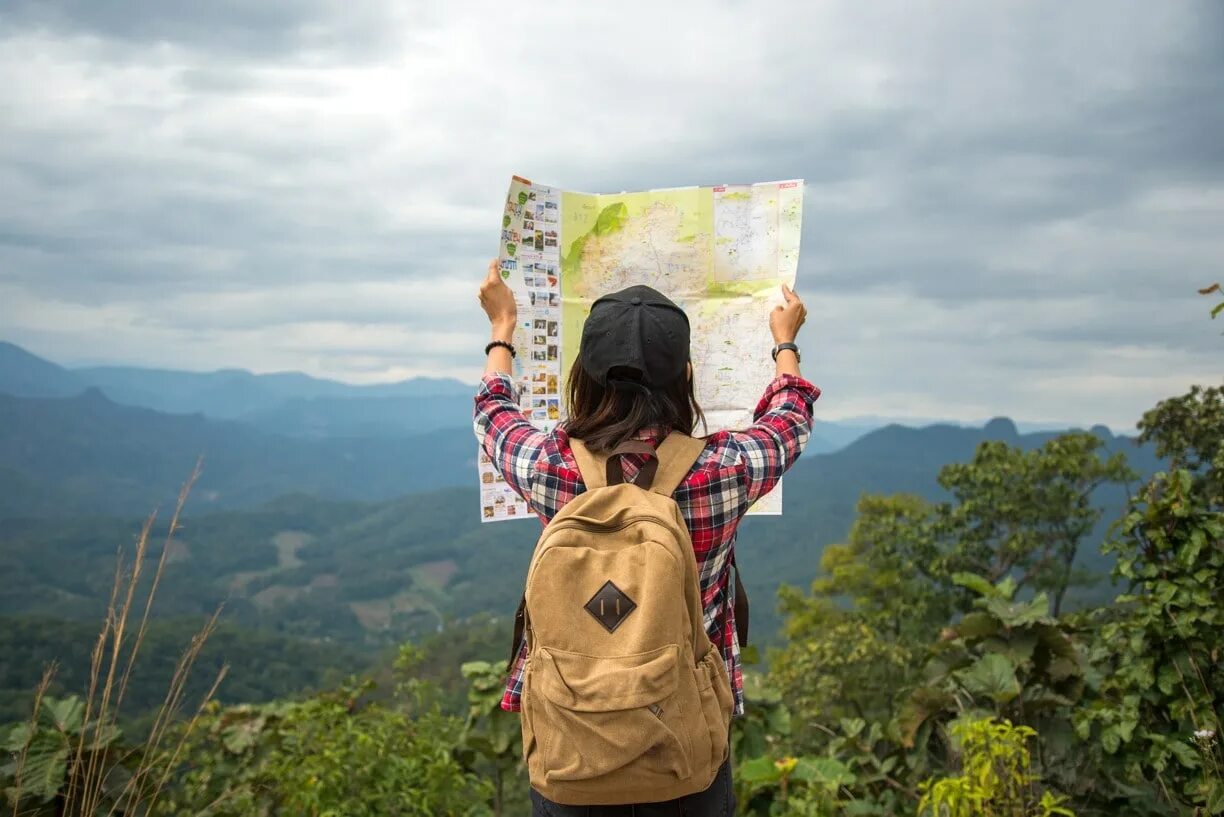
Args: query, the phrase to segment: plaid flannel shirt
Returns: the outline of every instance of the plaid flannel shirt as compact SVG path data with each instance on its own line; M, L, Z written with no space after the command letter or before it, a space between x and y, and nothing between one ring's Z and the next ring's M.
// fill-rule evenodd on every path
M739 521L752 504L771 490L800 455L810 435L813 406L821 391L802 377L783 374L770 381L754 412L754 423L744 431L720 431L706 438L706 448L674 494L692 537L704 607L704 623L711 642L719 646L732 683L735 715L743 714L743 678L728 585L730 562ZM586 490L562 423L550 433L539 430L522 413L511 377L497 373L484 376L475 399L474 429L478 440L502 477L523 498L545 526L567 502ZM523 639L500 706L507 711L519 711L527 647ZM634 478L644 459L639 455L627 455L622 459L626 481ZM635 437L657 445L667 434L663 428L644 428Z

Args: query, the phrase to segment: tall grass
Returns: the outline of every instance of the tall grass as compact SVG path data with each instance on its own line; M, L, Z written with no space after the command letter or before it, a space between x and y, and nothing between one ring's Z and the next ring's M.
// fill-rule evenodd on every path
M144 743L120 752L108 751L112 736L117 733L121 707L144 640L155 598L187 499L201 472L200 460L180 489L159 557L148 576L148 547L157 514L155 510L142 525L129 566L122 547L117 552L115 574L102 626L92 651L82 728L73 735L56 813L76 816L151 814L205 705L213 698L229 667L223 665L207 692L183 724L186 684L201 651L216 627L221 608L215 612L184 648ZM36 690L27 737L16 757L12 817L21 817L23 780L44 697L58 667L47 666ZM111 776L121 768L126 770L135 765L121 786L122 775Z

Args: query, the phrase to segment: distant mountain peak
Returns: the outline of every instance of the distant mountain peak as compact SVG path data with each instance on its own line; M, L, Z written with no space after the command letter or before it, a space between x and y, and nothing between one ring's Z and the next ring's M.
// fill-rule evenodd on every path
M44 359L13 343L0 341L0 393L23 397L66 397L80 393L83 385L75 375L62 367Z
M1019 432L1014 422L1009 417L995 417L988 421L985 425L982 430L984 436L989 439L1008 440L1014 440L1019 438Z

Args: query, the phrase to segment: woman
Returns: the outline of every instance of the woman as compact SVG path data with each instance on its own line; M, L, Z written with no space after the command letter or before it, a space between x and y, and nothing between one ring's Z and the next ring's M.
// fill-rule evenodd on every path
M545 526L567 502L586 490L570 441L580 439L589 452L606 454L629 440L643 440L656 447L672 430L691 435L703 416L694 396L687 318L679 307L649 287L635 287L597 299L585 324L578 358L572 366L568 386L568 419L549 434L538 430L521 412L511 377L516 303L493 260L478 295L492 327L492 341L486 349L487 367L475 400L475 432L483 448L507 483L528 502ZM692 538L710 641L719 647L731 681L734 715L743 714L742 674L727 583L738 522L754 502L770 491L798 458L810 434L813 404L821 392L800 375L798 347L793 342L806 317L806 308L793 291L783 285L784 306L777 306L767 317L774 340L775 372L754 412L754 424L742 431L721 431L704 438L706 447L673 494ZM533 815L731 815L734 810L729 757L708 790L666 803L619 806L574 807L555 804L532 790ZM522 642L502 700L502 709L519 712L526 644ZM639 453L623 456L624 479L632 480L645 460Z

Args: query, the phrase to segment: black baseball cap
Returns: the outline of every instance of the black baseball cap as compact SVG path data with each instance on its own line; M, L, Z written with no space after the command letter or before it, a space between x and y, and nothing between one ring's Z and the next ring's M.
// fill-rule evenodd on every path
M602 385L607 385L609 372L615 368L621 367L635 371L642 383L649 386L665 386L684 376L686 365L689 361L690 326L687 316L679 306L649 286L637 285L601 297L594 302L583 328L579 360L587 373Z

